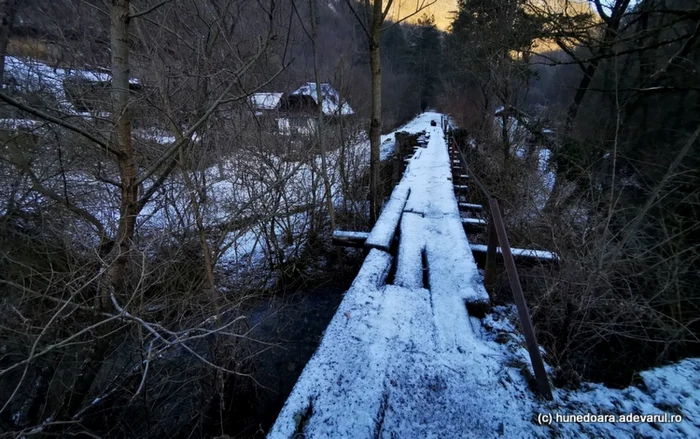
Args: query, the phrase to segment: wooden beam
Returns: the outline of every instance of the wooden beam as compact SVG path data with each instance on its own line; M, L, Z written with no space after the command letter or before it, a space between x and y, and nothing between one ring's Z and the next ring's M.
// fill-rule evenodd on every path
M370 248L376 248L384 251L389 252L393 240L406 203L411 189L406 185L399 184L394 189L389 200L386 204L365 243L365 247Z
M370 234L369 232L347 231L339 230L335 230L332 235L332 245L361 248L364 247L366 241Z
M488 244L485 249L486 257L484 272L484 281L485 287L490 296L492 296L494 283L496 278L495 267L496 269L496 256L498 239L493 220L489 223ZM470 244L470 248L474 254L474 245Z
M489 203L495 230L498 237L498 242L501 250L509 281L520 319L520 326L525 337L528 350L538 386L538 390L541 396L548 400L552 400L552 394L550 384L547 376L537 340L531 320L530 315L522 289L501 214L499 205L496 199L491 198Z
M460 211L466 211L479 212L483 210L483 206L479 204L476 204L464 202L458 202L458 207Z
M511 254L516 260L523 261L538 261L544 263L558 263L560 260L559 256L553 252L541 250L516 248L511 248ZM488 246L481 244L469 244L473 254L480 257L488 253ZM500 247L496 249L495 254L502 255Z
M466 233L481 233L487 224L486 220L478 218L461 218L461 221Z
M553 252L542 250L515 248L511 248L512 255L518 263L528 264L533 262L537 262L545 264L556 264L560 262L559 256ZM332 235L332 244L339 246L362 248L370 234L370 232L335 230ZM484 262L484 256L488 262L488 246L481 244L470 244L470 248L476 260L480 264ZM501 248L494 249L494 256L502 256ZM490 230L489 239L496 236L494 231L492 236Z

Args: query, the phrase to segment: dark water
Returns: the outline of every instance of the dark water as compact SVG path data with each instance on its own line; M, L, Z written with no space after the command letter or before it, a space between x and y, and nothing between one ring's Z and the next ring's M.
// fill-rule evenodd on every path
M334 314L352 280L352 278L329 281L309 289L275 297L249 310L250 337L256 341L250 343L252 357L249 361L250 372L255 381L245 379L237 379L239 385L232 387L231 411L222 431L233 437L263 437L272 425L307 362L318 347L324 331Z

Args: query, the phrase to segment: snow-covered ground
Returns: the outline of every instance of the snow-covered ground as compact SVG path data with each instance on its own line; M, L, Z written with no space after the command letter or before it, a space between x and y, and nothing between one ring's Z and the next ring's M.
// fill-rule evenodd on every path
M528 153L536 154L537 166L536 172L532 172L532 178L528 181L523 183L528 185L528 192L531 196L534 207L536 211L541 211L545 206L554 186L556 175L554 167L550 162L551 152L547 147L540 145L528 145L528 141L533 135L527 127L522 124L514 117L507 118L507 131L514 156L527 164ZM502 134L503 119L500 117L494 117L495 136L500 137ZM552 130L544 128L541 133L547 134L551 134ZM497 111L502 110L501 106Z
M553 402L542 401L528 388L528 378L533 375L523 337L516 330L517 319L513 307L497 307L482 320L467 313L466 302L484 300L486 293L460 222L453 192L447 150L440 128L428 124L437 114L422 115L411 128L431 134L428 147L417 151L400 185L408 185L410 190L401 222L398 266L392 285L386 284L393 257L379 249L371 249L361 270L328 327L317 351L308 363L269 434L270 439L301 437L384 437L388 438L457 437L697 437L700 433L698 375L699 361L691 360L642 374L647 389L611 390L598 385L585 385L579 390L555 390ZM623 414L683 414L682 423L651 423L565 424L554 415L589 413ZM547 422L551 413L554 422Z
M634 438L667 438L700 437L700 358L690 358L678 363L645 371L640 374L641 384L623 389L613 389L597 383L582 383L578 389L553 389L553 401L533 400L532 411L523 415L530 416L531 423L520 437L561 437L568 438L591 437ZM495 307L482 321L482 334L487 340L499 343L508 367L516 366L529 369L528 375L533 376L523 336L519 333L515 305ZM649 419L648 423L640 419L634 422L633 415L656 415L659 419ZM581 419L571 419L571 415L581 415ZM680 420L671 418L680 415Z
M68 99L64 86L64 81L74 79L96 83L106 83L111 81L111 76L106 68L101 71L93 70L65 69L51 66L36 60L7 56L5 60L5 81L2 88L9 87L5 83L18 87L25 92L46 92L52 94L56 99L61 110L69 113L90 116L90 114L78 111ZM140 84L137 78L130 78L130 84Z
M206 193L206 200L200 202L203 226L212 233L212 239L216 240L218 231L223 231L224 235L218 243L220 264L228 268L254 267L264 259L271 246L282 247L285 259L300 251L300 246L284 244L283 236L303 237L309 225L310 217L302 210L312 202L320 203L324 196L324 186L308 164L286 161L273 155L258 151L252 155L242 152L221 163L192 175L202 193ZM109 234L116 232L118 217L118 190L100 178L105 176L114 180L116 176L102 173L110 171L109 165L102 164L94 172L85 168L68 172L46 165L48 170L40 169L37 161L37 173L45 186L68 196L78 206L88 211L102 223ZM148 251L151 239L155 247L168 237L162 233L167 230L180 237L183 232L197 230L189 189L177 171L144 207L137 220L137 233L141 237L142 249ZM64 80L74 77L97 81L110 81L109 74L54 68L38 61L7 57L6 81L26 91L41 90L54 95L65 112L78 114L66 96ZM345 169L350 182L359 180L369 160L369 142L359 137L345 151ZM335 149L326 154L335 206L343 205L343 191L339 169L340 151ZM12 131L31 131L38 133L47 128L55 130L57 135L62 135L59 128L29 119L0 119L0 129ZM170 132L154 128L134 130L136 140L166 144L176 141ZM2 195L14 196L18 205L35 202L37 197L50 206L53 202L38 194L30 199L22 194L32 191L25 178L17 191L8 191ZM98 236L83 225L74 231L86 244L98 242ZM383 135L385 156L393 151L394 133ZM413 121L400 129L415 130L422 125ZM321 168L320 158L316 157L316 170ZM147 190L151 182L145 181L143 190Z

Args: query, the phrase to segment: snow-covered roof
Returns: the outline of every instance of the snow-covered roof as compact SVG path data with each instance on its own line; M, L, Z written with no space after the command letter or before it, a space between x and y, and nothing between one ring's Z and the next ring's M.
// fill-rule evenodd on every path
M502 115L505 112L508 117L516 117L525 120L529 119L529 115L517 108L512 106L502 107L504 106L500 106L495 109L494 115L498 117Z
M47 91L53 94L58 100L63 110L72 113L79 113L67 99L63 83L64 79L79 79L91 82L111 82L111 75L102 71L93 71L87 70L55 68L49 65L33 59L26 59L9 56L5 60L5 79L12 79L22 89L28 91ZM140 84L139 79L131 78L128 82L134 86Z
M259 111L268 110L273 110L277 109L281 100L283 93L279 92L263 92L259 93L254 93L250 98L251 103L255 110Z
M346 100L340 106L340 94L328 83L321 83L321 90L323 98L323 114L328 116L335 115L351 115L355 113ZM301 95L310 96L318 105L317 96L316 82L308 82L290 94L291 95Z
M12 131L30 131L41 125L40 121L29 119L11 119L0 119L0 129Z

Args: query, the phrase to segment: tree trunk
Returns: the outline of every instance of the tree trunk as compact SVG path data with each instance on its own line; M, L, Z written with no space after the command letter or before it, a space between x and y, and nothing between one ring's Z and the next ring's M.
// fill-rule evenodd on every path
M316 137L319 149L321 160L321 169L324 187L325 197L330 221L331 231L336 229L334 207L332 201L332 190L329 178L327 166L325 145L323 139L323 124L324 120L323 105L323 97L318 66L316 41L317 31L316 0L310 0L311 20L311 24L312 34L311 38L315 80L318 106L317 115L317 120ZM339 118L343 114L339 112ZM337 104L342 105L342 101Z
M137 198L138 192L135 158L131 135L131 122L129 112L129 79L130 75L129 60L129 0L113 0L111 14L111 44L113 116L115 120L115 132L112 138L115 149L119 151L118 161L121 187L121 193L120 214L114 248L116 252L112 266L109 271L109 279L112 285L118 290L124 286L126 265L129 251L131 247L138 208Z
M501 127L503 158L503 162L504 170L510 155L510 133L508 124L509 120L506 112L506 108L504 105L503 115L502 113L501 119L502 127Z
M382 1L375 0L373 10L369 39L370 64L371 76L371 108L369 138L370 136L370 220L373 225L376 222L381 208L381 193L380 158L381 126L382 128L381 115L382 108L381 99L381 71L380 48L380 34L382 22Z
M584 75L580 82L573 100L568 109L564 129L562 130L564 134L564 144L573 137L573 128L581 105L598 67L600 59L595 57L588 65L584 71ZM602 17L606 22L600 49L596 55L601 56L607 53L614 43L621 20L629 5L630 0L616 0L611 13L610 17ZM557 166L554 189L548 200L544 209L547 213L556 210L558 200L564 181L564 175ZM599 11L601 11L601 2L596 0L595 3Z
M17 0L0 0L0 81L0 86L4 81L5 57L7 53L7 49L14 24L18 4Z
M131 127L128 109L129 97L129 0L113 0L111 11L112 94L115 123L115 131L111 140L113 148L118 151L117 159L119 167L121 186L120 214L115 244L109 259L111 263L106 272L107 279L98 301L97 312L94 317L95 321L102 318L99 311L111 309L110 294L124 292L126 287L126 266L134 232L135 220L138 213L137 200L136 169L133 147L131 140ZM90 389L101 368L114 338L119 332L110 332L112 325L108 325L95 334L95 339L86 354L76 380L54 418L61 420L71 419L84 403Z

